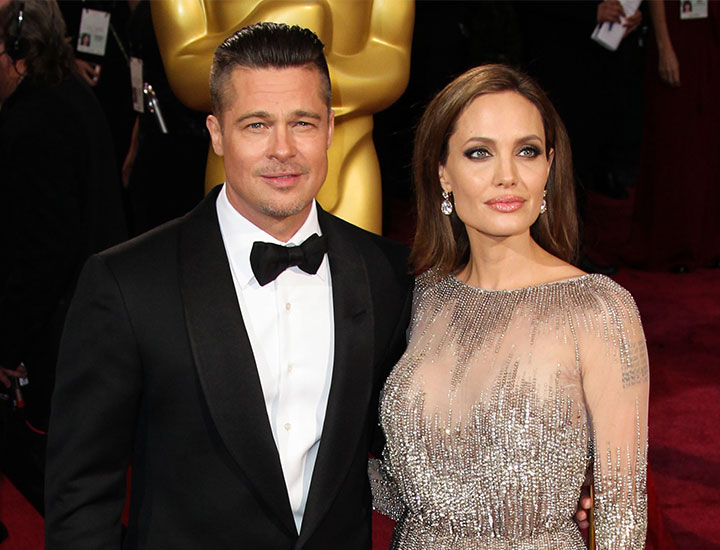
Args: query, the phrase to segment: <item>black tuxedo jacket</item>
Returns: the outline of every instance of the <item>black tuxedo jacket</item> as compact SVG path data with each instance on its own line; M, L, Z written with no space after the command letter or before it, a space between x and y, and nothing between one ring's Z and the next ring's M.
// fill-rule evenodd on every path
M124 549L369 549L371 505L367 475L367 454L377 422L377 395L385 377L403 351L411 303L412 279L408 273L406 249L355 227L319 209L319 223L328 239L335 326L334 369L322 436L300 534L296 532L276 446L273 439L255 363L236 296L215 210L216 189L191 214L90 259L85 266L67 319L61 347L49 437L46 489L47 549L120 549L120 517L125 491L125 468L133 464L130 519Z

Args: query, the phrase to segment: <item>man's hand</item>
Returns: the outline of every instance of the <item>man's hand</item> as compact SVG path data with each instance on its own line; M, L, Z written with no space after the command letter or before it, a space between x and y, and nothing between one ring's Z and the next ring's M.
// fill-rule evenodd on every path
M624 24L626 29L625 36L632 32L639 26L642 21L642 13L639 9L631 16L626 18Z
M0 381L5 387L10 388L11 386L11 378L14 377L19 378L23 378L27 377L27 370L22 364L15 369L11 369L4 367L0 366Z
M627 35L635 30L639 26L642 21L642 12L638 10L632 15L627 18L623 7L619 0L606 0L599 3L597 9L597 23L601 24L605 22L617 23L621 23L623 18L625 18L623 25L626 28L625 35Z
M92 64L84 60L75 58L75 69L79 76L91 86L96 86L100 77L101 65L99 64Z
M581 496L578 504L578 508L575 515L575 521L581 529L585 529L589 527L589 509L593 507L593 502L589 495L589 486L583 486Z
M590 496L590 487L594 480L592 469L590 469L586 474L584 483L581 489L581 493L575 517L576 522L581 529L585 529L589 527L589 511L593 505L593 501Z
M601 24L605 22L620 23L622 17L626 16L623 7L619 0L606 0L599 3L597 9L597 23Z

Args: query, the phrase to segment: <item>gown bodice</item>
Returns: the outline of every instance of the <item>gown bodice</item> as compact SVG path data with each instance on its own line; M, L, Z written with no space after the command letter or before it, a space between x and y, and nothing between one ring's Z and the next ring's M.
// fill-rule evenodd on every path
M438 278L431 271L418 278L408 348L384 385L379 414L387 442L382 461L370 461L375 507L399 521L393 539L393 549L577 549L586 547L573 518L586 472L594 464L597 549L643 549L646 520L645 472L646 466L648 367L645 342L637 308L629 293L606 276L591 275L514 290L483 290L466 285L453 276Z

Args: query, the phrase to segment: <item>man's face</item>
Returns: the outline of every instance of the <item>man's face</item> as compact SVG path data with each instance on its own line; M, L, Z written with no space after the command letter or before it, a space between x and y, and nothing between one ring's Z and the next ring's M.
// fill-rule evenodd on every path
M219 120L210 114L207 124L216 154L223 156L226 175L226 190L230 202L237 211L257 226L281 240L288 240L306 220L312 201L325 180L327 172L327 153L333 134L334 116L324 101L321 76L315 68L293 67L278 69L235 68L232 74L227 97L227 107Z
M0 64L0 104L5 101L14 90L16 86L14 83L13 74L14 72L12 60L8 54L4 52L4 41L0 36Z
M5 37L0 32L0 52L4 52L0 54L0 103L4 102L12 93L17 86L18 80L17 72L13 66L13 62L9 55L5 51ZM0 0L0 11L8 10L9 0Z
M19 82L19 76L8 53L2 53L0 56L0 104L6 100L13 92ZM0 43L0 48L3 48L1 41Z

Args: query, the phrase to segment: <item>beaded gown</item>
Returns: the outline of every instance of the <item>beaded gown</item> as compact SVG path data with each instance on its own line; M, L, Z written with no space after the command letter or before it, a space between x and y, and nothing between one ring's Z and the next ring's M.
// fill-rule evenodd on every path
M645 342L637 307L629 293L604 275L591 275L515 290L483 290L466 285L452 275L439 279L431 271L418 277L408 348L386 382L381 399L380 416L387 443L382 460L370 460L370 475L375 508L398 521L391 544L394 550L448 549L528 550L586 548L573 518L587 469L594 464L596 543L598 549L643 549L645 541L648 366Z

